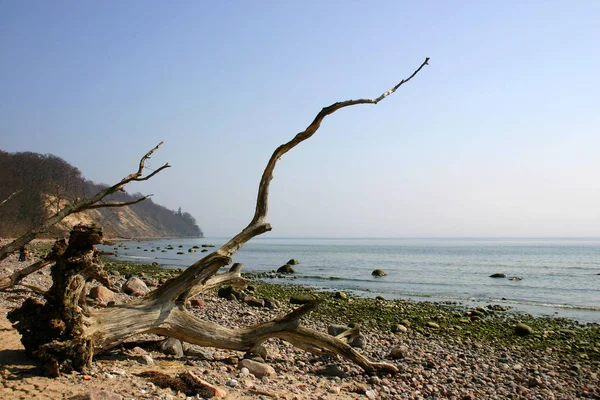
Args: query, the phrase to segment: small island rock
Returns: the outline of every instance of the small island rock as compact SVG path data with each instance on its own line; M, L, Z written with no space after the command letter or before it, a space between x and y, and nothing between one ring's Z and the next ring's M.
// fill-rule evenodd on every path
M375 269L371 274L372 276L381 277L386 276L387 274L386 272L380 269Z
M291 264L286 264L282 266L276 271L279 273L291 274L295 272Z

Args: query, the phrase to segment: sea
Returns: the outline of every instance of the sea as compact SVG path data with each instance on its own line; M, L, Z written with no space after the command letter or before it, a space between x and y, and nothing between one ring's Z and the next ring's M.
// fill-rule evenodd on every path
M448 302L467 307L490 304L499 304L509 308L513 311L545 316L571 318L583 323L593 322L600 323L600 238L561 239L551 238L524 239L504 238L421 239L361 238L263 238L253 239L234 255L233 262L244 263L244 272L265 272L275 270L293 258L299 261L294 274L284 278L276 278L269 281L311 286L322 290L343 291L362 297L382 296L388 299L403 298L417 301ZM209 253L187 252L190 248L209 244L217 246L224 244L229 238L188 238L133 241L117 242L110 246L98 246L105 251L117 251L119 259L142 263L157 262L165 268L185 268ZM373 269L383 269L388 275L381 277L371 276ZM508 278L490 278L495 273L505 274ZM171 245L175 250L160 251Z

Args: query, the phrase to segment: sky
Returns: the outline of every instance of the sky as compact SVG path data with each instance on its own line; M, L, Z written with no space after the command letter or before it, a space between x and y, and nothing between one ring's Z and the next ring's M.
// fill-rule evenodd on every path
M413 72L429 56L431 62L416 77L378 105L364 105L343 109L327 118L315 136L285 155L277 166L271 186L269 221L274 228L269 237L600 237L600 2L595 0L561 1L307 1L62 1L0 0L0 149L11 152L30 151L57 155L80 169L85 177L99 183L114 183L137 169L140 157L161 141L165 142L149 163L153 169L168 161L172 166L149 181L127 187L129 192L152 193L154 202L192 213L207 236L231 236L240 230L252 219L258 185L264 166L275 148L306 128L321 108L338 101L377 96Z

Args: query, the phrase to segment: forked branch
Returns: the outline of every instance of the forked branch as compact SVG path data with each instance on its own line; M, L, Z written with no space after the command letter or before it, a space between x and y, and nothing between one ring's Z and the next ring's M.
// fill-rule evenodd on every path
M107 207L121 207L133 204L145 200L148 196L142 198L132 202L98 204L104 198L121 190L129 183L133 181L144 181L149 179L165 169L171 166L167 163L163 165L146 176L143 176L145 165L152 155L163 143L161 142L141 158L138 169L135 173L129 174L116 184L100 191L91 197L80 200L73 204L68 204L56 213L47 219L40 225L30 230L18 238L0 248L0 262L5 259L9 255L24 246L40 234L46 231L69 215L91 209Z

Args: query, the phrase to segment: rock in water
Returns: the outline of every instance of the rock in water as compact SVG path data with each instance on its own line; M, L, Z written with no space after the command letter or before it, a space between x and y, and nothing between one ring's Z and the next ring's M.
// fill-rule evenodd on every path
M489 276L492 278L506 278L506 275L502 273L495 273Z
M295 259L291 259L285 264L291 265L295 265L299 264L299 261Z
M374 269L376 270L372 271L372 276L381 277L388 275L387 274L386 272L380 269Z
M293 267L289 264L286 264L278 268L277 272L280 273L291 274L295 272Z

